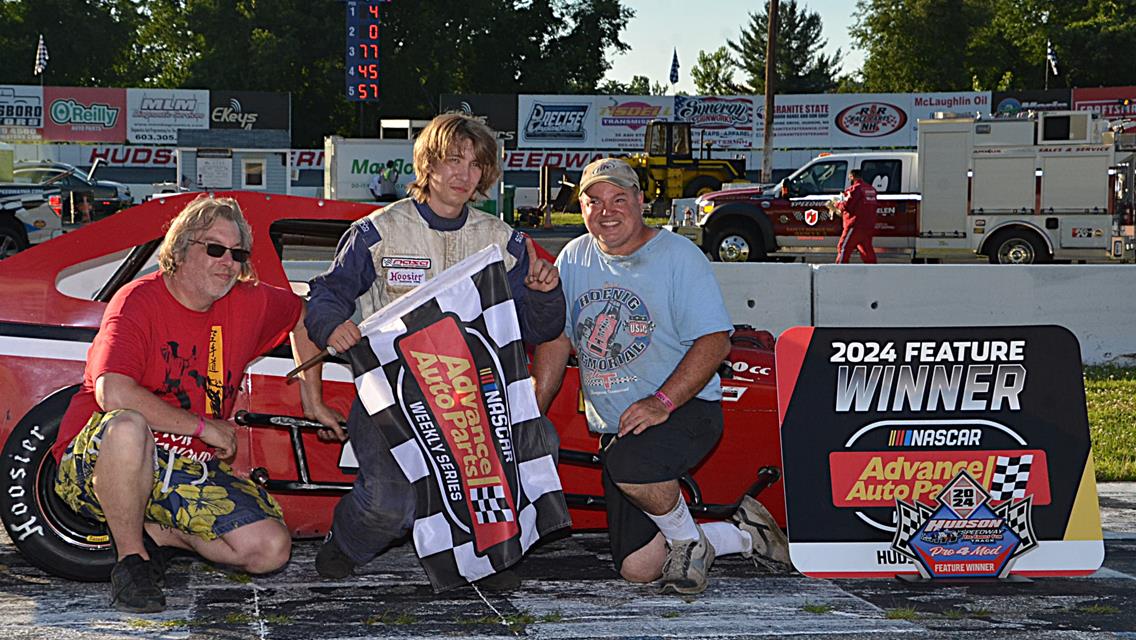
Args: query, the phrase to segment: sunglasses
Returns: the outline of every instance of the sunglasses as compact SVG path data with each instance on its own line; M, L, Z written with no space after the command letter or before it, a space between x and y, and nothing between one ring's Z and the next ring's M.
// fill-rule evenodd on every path
M230 252L234 261L242 264L248 261L250 254L250 250L235 248L230 248L220 244L199 241L197 240L190 240L191 243L204 245L207 255L213 258L220 258L224 256L226 252Z

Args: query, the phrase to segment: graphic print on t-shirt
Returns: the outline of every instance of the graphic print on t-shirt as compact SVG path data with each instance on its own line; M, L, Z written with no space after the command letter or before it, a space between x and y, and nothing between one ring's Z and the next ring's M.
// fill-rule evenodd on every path
M205 354L201 354L197 346L192 346L185 350L177 341L169 341L159 350L165 365L163 386L155 391L160 396L176 397L178 406L192 413L203 412L207 417L222 418L225 412L224 403L226 397L234 397L238 390L232 379L231 373L225 369L222 331L220 326L212 326L210 334L210 341ZM211 459L213 455L211 451L196 450L191 436L156 432L155 437L158 444L175 453L201 460ZM194 407L190 398L199 388L205 394L205 406L200 408Z
M621 369L639 357L649 346L654 324L644 301L631 290L612 285L606 285L601 289L589 289L574 300L571 315L575 322L574 336L583 384L596 392L609 392L615 386L637 380L634 375Z

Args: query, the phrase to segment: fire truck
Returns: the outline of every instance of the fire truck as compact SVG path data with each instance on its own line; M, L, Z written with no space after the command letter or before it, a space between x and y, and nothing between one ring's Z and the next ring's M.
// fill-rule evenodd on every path
M961 117L945 114L919 122L916 152L882 151L842 154L821 154L775 185L722 190L701 196L687 220L675 219L669 228L693 240L714 260L732 262L759 261L771 256L832 257L843 226L839 217L829 212L829 205L848 184L848 171L855 169L879 191L875 245L880 255L925 262L981 256L996 264L1031 264L1061 260L1084 261L1132 261L1134 253L1133 145L1091 112L1044 112L1013 119Z

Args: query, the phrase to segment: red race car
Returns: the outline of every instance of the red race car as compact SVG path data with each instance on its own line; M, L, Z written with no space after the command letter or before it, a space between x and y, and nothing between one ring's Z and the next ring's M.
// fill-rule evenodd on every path
M12 540L30 562L52 574L79 580L107 580L114 560L105 526L72 512L53 492L56 463L50 453L62 416L82 379L86 354L108 300L124 284L157 268L156 253L165 225L195 194L156 199L75 231L0 262L0 398L4 407L0 414L0 475L8 485L0 493L0 515ZM292 417L301 415L298 386L284 377L293 366L290 347L284 343L251 364L237 401L239 449L233 467L267 487L279 501L292 534L297 538L321 537L328 531L335 502L352 485L355 463L349 445L319 441L311 423ZM773 362L773 338L768 332L738 328L729 361L723 365L725 428L720 444L683 484L695 515L721 517L731 512L744 494L761 492L762 501L784 527L784 508ZM327 268L339 238L351 222L371 212L373 205L234 191L220 195L236 197L252 227L254 238L252 261L260 280L307 295L307 280ZM596 438L588 432L582 411L577 370L571 367L549 415L561 434L560 474L576 529L603 529L605 522ZM349 369L340 361L325 366L325 394L328 404L347 414L355 392Z

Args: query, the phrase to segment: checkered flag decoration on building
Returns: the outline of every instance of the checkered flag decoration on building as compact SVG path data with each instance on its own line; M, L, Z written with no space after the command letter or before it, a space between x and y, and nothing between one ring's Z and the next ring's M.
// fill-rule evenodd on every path
M997 456L995 470L991 480L990 493L992 500L1001 501L1017 498L1024 498L1034 454L1025 454L1017 457Z
M542 536L571 525L551 446L547 440L530 378L516 313L499 247L494 245L483 249L367 318L359 327L364 339L346 354L352 365L360 401L393 450L392 454L415 491L417 508L412 536L418 556L436 592L466 584L511 566Z
M49 59L49 54L42 35L40 33L37 49L34 70L34 75L40 75L45 72Z

